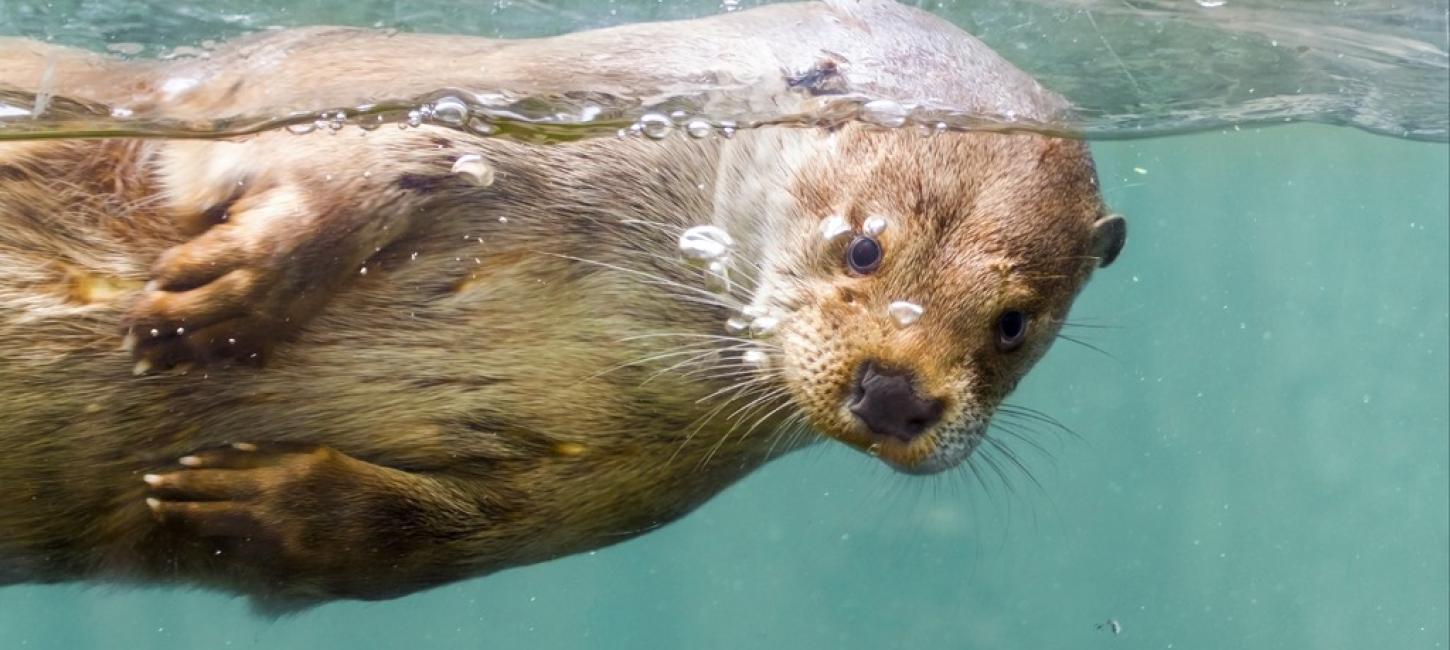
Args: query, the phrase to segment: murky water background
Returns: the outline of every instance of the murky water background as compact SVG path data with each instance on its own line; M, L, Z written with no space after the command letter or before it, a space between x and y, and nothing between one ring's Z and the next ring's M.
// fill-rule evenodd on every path
M1195 135L1098 142L1093 145L1108 198L1131 222L1130 242L1117 264L1097 276L1075 308L1074 320L1109 326L1071 333L1112 355L1060 342L1009 401L1044 410L1073 427L1080 437L1043 435L1050 457L1022 448L1040 487L1018 473L908 478L838 445L823 445L773 463L677 524L620 546L382 603L331 605L275 623L251 618L243 602L208 593L73 586L0 588L0 648L459 648L741 648L1443 648L1450 644L1450 155L1446 145L1446 4L1275 2L990 2L930 4L1078 103L1096 135L1112 138L1216 125ZM181 3L0 0L0 31L153 57L269 25L345 24L513 36L720 11L716 2L409 2ZM1253 127L1285 118L1353 125L1395 137L1321 125Z

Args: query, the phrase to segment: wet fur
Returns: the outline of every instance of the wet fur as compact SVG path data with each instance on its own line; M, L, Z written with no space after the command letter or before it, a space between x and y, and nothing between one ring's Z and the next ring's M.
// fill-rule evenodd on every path
M777 129L742 133L735 139L594 140L539 147L431 128L306 136L275 132L219 142L67 141L0 144L0 442L0 581L57 581L87 578L197 584L249 593L265 611L282 611L334 598L381 598L628 539L687 512L770 457L813 439L779 434L800 422L861 448L872 442L839 411L840 393L862 358L913 366L927 390L950 397L949 425L885 456L906 470L971 437L956 424L986 417L1051 342L1054 330L1105 249L1095 227L1104 216L1085 145L1033 135L945 134L930 138L853 126L833 131ZM196 308L144 287L157 259L228 224L219 217L260 207L286 217L218 245L263 290L300 306L296 337L275 350L265 368L217 363L137 377L122 343L124 319L141 304ZM709 221L737 235L743 274L734 296L718 301L699 294L700 274L674 259L679 230ZM821 218L888 216L888 265L871 277L849 277L818 233ZM738 341L710 342L734 308L749 302L790 313L763 375L737 364ZM1006 304L1035 309L1047 324L1016 357L992 353L991 322ZM168 502L160 520L144 497L231 489L229 517L208 517L186 498ZM497 170L493 187L476 187L448 171L461 153L481 153ZM928 308L920 327L901 331L883 314L886 302L915 300ZM277 241L300 244L286 260L266 253ZM176 459L200 451L208 469L187 469ZM754 394L731 391L741 377L762 379ZM714 346L728 351L715 361L687 361ZM147 473L191 483L147 487ZM223 329L188 336L227 337Z

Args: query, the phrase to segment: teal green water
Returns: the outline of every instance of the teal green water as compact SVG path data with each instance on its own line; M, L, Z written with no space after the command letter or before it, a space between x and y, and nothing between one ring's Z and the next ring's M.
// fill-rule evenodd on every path
M903 477L843 447L823 445L775 462L677 524L620 546L381 603L331 605L274 623L253 618L242 601L208 593L67 586L0 588L0 648L547 648L1444 648L1450 645L1450 230L1450 151L1445 144L1413 143L1331 127L1299 126L1095 145L1109 201L1131 220L1130 244L1116 265L1096 277L1075 309L1075 320L1109 327L1071 332L1112 355L1060 342L1010 401L1054 414L1081 435L1042 439L1051 458L1018 445L1040 486L1011 471L1008 489L988 470L981 485L967 472L932 478ZM1097 627L1111 618L1121 623L1121 636Z

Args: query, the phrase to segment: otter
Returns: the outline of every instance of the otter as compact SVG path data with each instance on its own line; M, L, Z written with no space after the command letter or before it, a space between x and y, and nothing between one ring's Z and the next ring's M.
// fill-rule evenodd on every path
M539 145L435 124L301 136L276 129L214 141L134 138L0 142L0 484L0 583L94 580L195 585L247 595L261 612L281 613L336 599L380 599L619 542L675 520L772 458L822 439L835 439L911 474L954 468L984 440L995 409L1051 343L1092 270L1112 262L1125 241L1124 220L1106 212L1085 143L1031 132L919 132L850 122L827 127L741 129L732 137L586 138ZM247 37L201 62L137 62L11 40L0 51L11 84L50 82L55 97L165 115L245 114L262 106L345 107L367 88L393 93L454 86L561 93L574 83L623 97L649 97L690 82L711 87L701 104L809 102L843 90L938 99L992 114L1051 121L1066 104L949 23L888 1L781 5L680 23L634 25L526 42L320 28ZM732 261L725 278L681 259L681 240L710 261Z

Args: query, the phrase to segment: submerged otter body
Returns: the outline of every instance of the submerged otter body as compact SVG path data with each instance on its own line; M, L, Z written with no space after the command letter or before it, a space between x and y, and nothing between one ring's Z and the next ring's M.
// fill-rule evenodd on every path
M847 125L834 129L744 129L735 138L591 139L540 146L434 126L300 137L278 130L225 141L106 140L0 143L0 447L0 582L95 579L196 584L247 593L263 608L281 610L337 598L381 598L621 541L678 518L766 460L824 436L870 451L906 472L935 472L957 465L981 441L994 408L1048 346L1092 268L1115 257L1123 236L1121 220L1105 216L1085 144L1032 134L918 133ZM682 234L706 224L732 235L733 283L715 291L677 254ZM117 102L87 89L87 71L129 72L75 53L56 93ZM340 45L298 53L276 85L307 87L305 56L328 61ZM1025 107L1046 110L1041 89L995 58L996 79L1022 85ZM850 22L842 4L776 8ZM536 40L513 56L530 61L572 48ZM485 160L493 181L454 171L461 156ZM451 38L454 47L495 53L500 42ZM133 69L138 87L156 87L158 68ZM185 101L210 107L229 100L202 93ZM970 39L956 31L923 39Z

